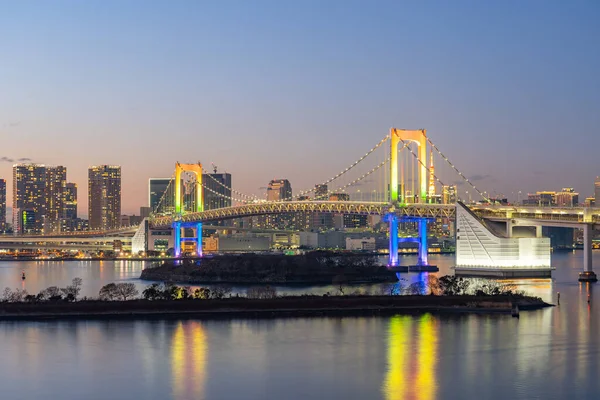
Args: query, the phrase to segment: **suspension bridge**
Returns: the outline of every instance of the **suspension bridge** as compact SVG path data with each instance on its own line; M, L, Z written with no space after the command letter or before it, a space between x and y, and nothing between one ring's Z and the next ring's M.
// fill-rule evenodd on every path
M418 261L412 270L423 271L436 270L428 263L427 252L428 225L433 221L454 220L456 228L456 272L472 275L493 275L506 277L549 276L551 270L550 259L550 239L542 237L541 226L573 227L584 231L584 265L580 280L595 281L591 258L591 232L600 221L600 209L572 207L568 208L508 206L496 204L458 169L427 135L426 130L408 130L392 128L375 146L339 172L311 188L269 201L260 195L244 193L205 173L201 163L185 164L177 162L168 186L148 220L138 228L133 240L138 236L148 241L148 232L154 230L169 232L175 258L182 257L182 245L193 248L197 257L203 257L202 232L206 225L226 220L280 215L325 214L378 215L387 224L389 241L389 268L401 271L406 268L399 265L398 246L402 242L415 242L418 247ZM454 182L458 176L467 196L478 196L481 202L464 204L458 196L456 184L447 185L441 180L442 175L447 182ZM406 223L417 226L415 237L399 237L398 226ZM225 206L205 208L205 196L222 199ZM95 236L131 235L131 228L113 232L96 232Z

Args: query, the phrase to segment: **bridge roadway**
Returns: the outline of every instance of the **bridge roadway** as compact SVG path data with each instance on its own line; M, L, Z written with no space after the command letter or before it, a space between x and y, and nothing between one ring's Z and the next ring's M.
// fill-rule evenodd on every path
M180 219L185 222L207 222L261 215L300 212L347 213L351 214L384 215L393 211L399 216L414 217L445 218L453 219L455 215L455 204L409 204L404 206L392 207L389 203L379 202L335 201L286 201L284 202L264 202L184 214ZM600 208L567 207L506 206L496 205L472 204L468 207L482 218L496 221L521 220L520 224L525 224L529 221L536 221L549 225L556 222L556 226L581 226L587 224L600 224ZM69 232L51 235L0 236L0 244L39 243L44 242L67 243L71 242L82 243L107 243L115 240L130 241L138 226L131 226L115 230L103 231ZM156 216L150 219L151 227L157 229L170 228L174 220L174 216ZM205 225L204 229L233 229L227 227L209 226Z
M455 213L455 206L451 204L409 204L398 208L391 207L389 203L377 202L335 201L284 201L282 202L264 202L184 214L180 220L184 222L206 222L262 215L301 212L316 212L342 214L384 215L393 210L400 216L415 217L428 217L433 218L444 217L453 218ZM150 223L153 228L163 228L170 227L174 220L173 216L160 216L152 218Z

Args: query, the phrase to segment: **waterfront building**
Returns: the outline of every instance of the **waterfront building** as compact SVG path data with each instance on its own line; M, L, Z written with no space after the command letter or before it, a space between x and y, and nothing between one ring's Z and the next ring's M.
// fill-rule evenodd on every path
M160 202L169 186L171 179L169 178L149 178L149 187L148 194L149 192L148 203L149 206L152 211L157 211L157 207L159 206Z
M44 217L44 233L60 232L61 228L61 221L64 217L65 209L64 210L66 190L66 176L67 172L65 166L47 166L45 172L45 201L46 203Z
M311 217L310 226L310 230L319 231L325 230L332 229L334 225L333 219L333 215L329 213L313 212ZM314 196L316 201L325 201L329 200L328 185L324 184L319 184L315 186Z
M534 194L528 194L528 198L522 201L523 205L538 206L551 206L556 205L556 192L552 191L539 191Z
M563 207L574 207L578 205L579 201L579 193L576 193L573 188L563 188L561 192L556 193L556 205Z
M150 217L151 211L152 213L152 209L151 207L143 206L141 207L140 208L140 215L142 218L146 218Z
M43 216L45 215L46 203L45 193L46 183L46 166L37 164L14 164L13 169L13 227L15 234L24 233L41 233L43 226Z
M276 180L270 180L267 190L267 201L288 201L292 200L292 188L290 182L286 179L280 179Z
M65 187L64 198L64 210L63 214L65 219L76 219L78 214L78 205L77 194L78 188L76 183L67 182Z
M314 190L315 196L315 200L319 201L319 200L323 201L324 200L326 201L328 198L328 185L326 184L317 184L319 185L315 185L315 192Z
M104 230L117 228L120 226L121 206L121 167L109 165L91 166L88 171L89 178L88 182L89 188L88 194L89 214L89 223L90 229L97 229Z
M442 204L455 204L457 201L457 186L455 185L444 185L442 188Z
M228 173L215 173L208 174L203 174L202 178L203 184L203 192L204 210L209 210L223 208L232 206L232 176Z
M584 206L587 207L595 207L595 198L593 197L587 197L586 199L585 197Z
M6 180L4 179L0 179L0 232L4 232L6 229Z

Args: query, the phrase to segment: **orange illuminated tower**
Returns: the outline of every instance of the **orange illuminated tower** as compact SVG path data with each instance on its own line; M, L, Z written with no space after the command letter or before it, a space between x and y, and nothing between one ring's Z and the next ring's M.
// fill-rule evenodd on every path
M429 184L428 193L429 197L429 201L432 202L435 195L436 190L435 185L435 175L434 170L433 153L433 149L430 149L430 169Z

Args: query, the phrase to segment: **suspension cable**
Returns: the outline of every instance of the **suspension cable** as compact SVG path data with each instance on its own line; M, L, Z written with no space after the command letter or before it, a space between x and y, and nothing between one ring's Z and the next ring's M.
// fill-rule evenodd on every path
M174 172L170 178L169 182L160 199L156 206L156 208L151 212L154 214L158 213L158 211L161 205L163 205L162 203L166 196L168 192L171 187L174 180L174 176L175 174Z
M384 143L389 139L389 135L386 135L382 140L365 154L345 169L333 177L316 186L325 185L326 185L340 177L349 171L357 165L377 149ZM311 188L313 189L302 191L296 196L302 196L314 192L316 189L316 187Z
M236 194L242 197L244 197L248 199L253 201L255 200L259 200L259 197L255 195L248 195L238 191L226 185L219 181L210 174L206 174L206 177L207 176L215 182L224 188L231 191L231 192Z
M488 202L490 201L488 197L483 194L476 186L457 169L454 165L438 148L427 136L426 138L429 143L448 164L458 173L460 177L472 187L482 198Z
M378 170L390 161L390 160L389 156L387 159L382 162L372 169L353 181L348 183L343 186L337 188L332 192L343 191L346 189L346 188L355 184L367 177Z

